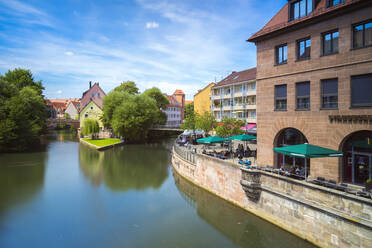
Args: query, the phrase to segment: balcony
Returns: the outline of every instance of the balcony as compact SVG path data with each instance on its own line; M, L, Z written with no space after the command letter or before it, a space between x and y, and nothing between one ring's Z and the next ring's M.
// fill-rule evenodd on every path
M256 90L250 90L248 91L247 91L245 95L248 96L252 96L256 95Z
M231 109L231 105L226 105L228 106L224 106L223 105L222 110L226 111L230 111Z

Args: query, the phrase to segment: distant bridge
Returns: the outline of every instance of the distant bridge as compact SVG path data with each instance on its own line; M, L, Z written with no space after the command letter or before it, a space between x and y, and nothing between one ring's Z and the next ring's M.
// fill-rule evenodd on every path
M59 125L63 125L72 126L76 128L77 130L80 126L80 122L79 120L65 119L55 119L49 118L51 119L47 119L46 124L48 129L52 129L57 127Z
M148 130L153 131L164 131L183 132L184 130L178 127L169 127L163 126L165 127L159 126L156 126L152 127Z

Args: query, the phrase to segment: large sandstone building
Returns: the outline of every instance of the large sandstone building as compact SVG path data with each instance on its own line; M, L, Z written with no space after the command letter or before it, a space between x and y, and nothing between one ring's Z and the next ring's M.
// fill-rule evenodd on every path
M339 182L363 185L368 178L372 179L372 0L289 0L287 4L260 30L247 40L256 44L257 50L257 98L258 146L257 163L264 166L269 165L290 167L294 165L303 166L304 160L273 153L273 148L290 145L308 143L344 152L344 158L325 158L311 159L309 173L314 179L319 176Z

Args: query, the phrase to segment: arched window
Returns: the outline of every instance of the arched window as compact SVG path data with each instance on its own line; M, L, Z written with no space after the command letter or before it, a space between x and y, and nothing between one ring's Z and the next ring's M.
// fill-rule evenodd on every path
M274 147L282 147L301 144L308 143L307 138L303 134L303 133L298 130L294 128L287 128L280 131L277 135L274 141ZM305 168L305 162L303 158L297 158L277 153L275 153L275 166L278 168L282 167L286 170L293 172L299 167L300 170ZM310 161L308 158L307 163L307 170L310 171Z
M342 178L343 182L364 185L367 179L372 179L372 131L359 131L353 133L346 137L342 143L340 148L344 154L342 161Z

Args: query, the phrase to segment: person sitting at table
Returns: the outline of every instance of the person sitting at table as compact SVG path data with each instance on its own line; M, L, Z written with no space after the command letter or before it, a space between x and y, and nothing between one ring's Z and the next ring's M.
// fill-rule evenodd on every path
M300 169L297 167L296 166L295 173L295 174L299 175L300 173Z

